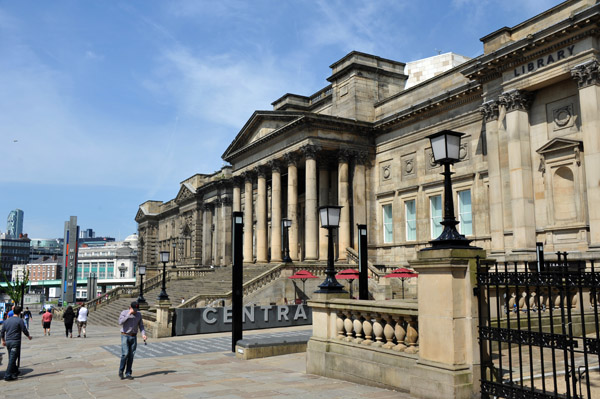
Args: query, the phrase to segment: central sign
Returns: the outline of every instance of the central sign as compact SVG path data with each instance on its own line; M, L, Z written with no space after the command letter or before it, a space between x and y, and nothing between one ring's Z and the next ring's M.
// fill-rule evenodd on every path
M244 307L242 321L244 330L248 330L305 325L312 325L312 311L310 307L303 305L283 305L279 306L271 305L266 306L252 306ZM207 307L205 308L176 309L175 316L175 336L185 335L232 331L232 307Z

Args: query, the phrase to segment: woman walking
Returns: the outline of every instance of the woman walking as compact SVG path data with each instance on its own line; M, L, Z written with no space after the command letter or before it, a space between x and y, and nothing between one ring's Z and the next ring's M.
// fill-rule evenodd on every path
M53 316L51 311L47 310L44 309L44 313L42 315L42 322L44 331L44 335L50 335L50 329L52 318Z
M72 338L72 331L75 314L71 305L66 310L63 315L63 319L65 327L65 333L67 338Z

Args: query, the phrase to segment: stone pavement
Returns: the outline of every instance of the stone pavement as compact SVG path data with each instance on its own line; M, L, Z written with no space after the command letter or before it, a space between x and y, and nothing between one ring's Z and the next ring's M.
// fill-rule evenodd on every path
M402 393L306 374L304 353L246 361L237 359L230 350L230 344L227 349L214 352L136 358L133 367L134 380L120 380L117 375L120 358L105 348L121 344L118 329L110 327L89 326L87 338L65 339L63 324L54 322L52 336L43 336L41 326L33 326L33 341L24 340L22 348L21 375L17 381L7 382L0 380L0 397L5 398L153 398L173 399L182 398L355 398L410 398ZM147 348L158 347L166 342L183 343L192 341L197 346L207 346L203 343L219 337L231 340L229 333L176 337L157 340L149 339ZM305 326L286 329L261 330L244 332L244 336L268 333L281 333L287 331L307 331ZM7 360L5 349L0 374L3 378ZM143 347L143 341L139 339L138 348Z

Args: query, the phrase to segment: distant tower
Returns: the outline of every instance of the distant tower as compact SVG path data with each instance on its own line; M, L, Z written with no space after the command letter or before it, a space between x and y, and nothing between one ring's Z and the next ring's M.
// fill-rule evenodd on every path
M23 226L24 212L19 209L15 209L10 212L7 219L7 235L12 238L19 238L23 231Z

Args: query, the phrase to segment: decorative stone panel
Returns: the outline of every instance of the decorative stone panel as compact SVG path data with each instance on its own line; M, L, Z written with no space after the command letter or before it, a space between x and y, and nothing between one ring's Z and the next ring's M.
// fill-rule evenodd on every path
M402 176L402 180L406 180L416 178L417 174L416 153L413 153L402 156L401 160Z
M572 96L570 97L546 104L546 112L549 138L553 138L567 135L575 133L579 130L579 113L578 104L576 96Z
M388 160L380 162L380 166L379 170L380 174L380 180L383 184L391 182L393 176L392 175L392 160Z

